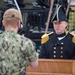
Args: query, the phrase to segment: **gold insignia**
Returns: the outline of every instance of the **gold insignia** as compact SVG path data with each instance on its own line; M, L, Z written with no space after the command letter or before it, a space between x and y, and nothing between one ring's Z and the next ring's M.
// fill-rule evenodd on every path
M61 51L63 48L64 47L61 47Z
M54 55L56 52L57 51L54 51Z
M61 42L62 45L65 43Z
M63 58L63 56L60 57Z
M49 35L53 34L53 32L52 32L48 34L44 34L41 38L41 44L42 44L46 43L49 39Z
M57 47L54 47L54 51L56 48Z
M57 55L54 55L54 59L56 56Z
M61 51L61 55L63 52L64 51Z
M73 36L72 41L74 44L75 42L75 33L73 32L69 33Z

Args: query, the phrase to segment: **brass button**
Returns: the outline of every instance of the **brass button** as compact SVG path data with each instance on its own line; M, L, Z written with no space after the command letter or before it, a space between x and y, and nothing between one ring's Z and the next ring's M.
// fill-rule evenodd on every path
M54 47L54 51L56 48L57 47Z
M63 45L65 43L62 42L61 44Z
M60 52L63 53L63 51Z
M56 55L53 56L56 57Z
M53 52L56 53L56 51Z
M60 48L63 49L63 47Z
M60 57L63 58L63 56Z

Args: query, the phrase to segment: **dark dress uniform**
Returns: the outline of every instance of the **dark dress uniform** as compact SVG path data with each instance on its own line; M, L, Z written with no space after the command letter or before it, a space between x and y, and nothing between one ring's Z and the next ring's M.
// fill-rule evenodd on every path
M45 37L45 38L49 38L50 39L45 41L47 42L44 42L41 46L40 55L39 53L39 58L45 58L58 59L75 59L75 34L72 34L68 32L69 33L66 32L60 35L55 34L57 33L53 33ZM59 40L58 41L58 37L63 37L63 39Z

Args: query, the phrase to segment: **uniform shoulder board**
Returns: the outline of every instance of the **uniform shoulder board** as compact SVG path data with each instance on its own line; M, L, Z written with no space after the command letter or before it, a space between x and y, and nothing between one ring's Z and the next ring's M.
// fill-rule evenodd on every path
M49 39L49 35L53 34L53 32L52 32L48 34L44 34L41 38L41 44L42 44L46 43Z
M74 44L75 42L75 33L73 32L69 33L73 36L72 41Z

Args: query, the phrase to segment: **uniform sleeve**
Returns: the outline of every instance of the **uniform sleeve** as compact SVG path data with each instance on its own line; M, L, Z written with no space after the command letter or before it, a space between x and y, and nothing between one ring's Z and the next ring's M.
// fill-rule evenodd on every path
M45 46L43 45L41 45L40 53L39 54L39 58L48 58L46 52Z
M26 46L27 54L27 55L29 62L35 62L33 61L37 60L37 56L36 52L35 47L36 46L34 42L29 39L28 39L26 43L27 47Z
M75 33L73 32L69 33L72 35L72 42L74 45L73 52L72 59L75 59Z
M75 61L75 46L74 48L74 53L72 59L74 59Z

